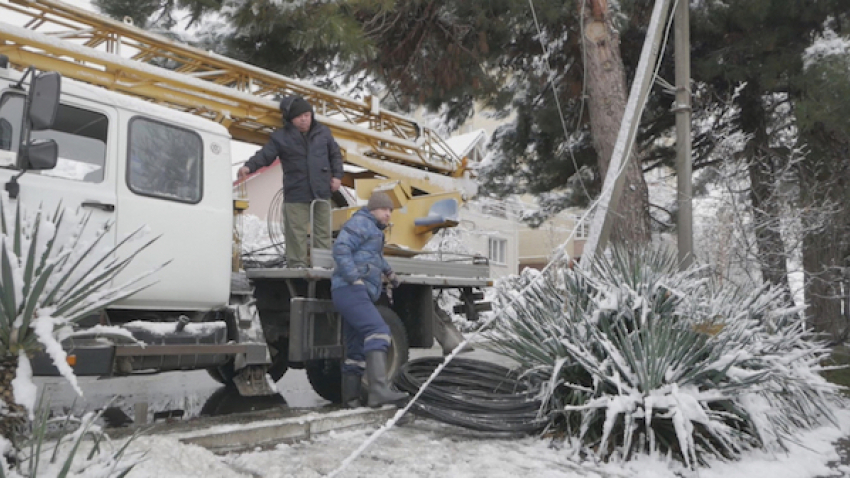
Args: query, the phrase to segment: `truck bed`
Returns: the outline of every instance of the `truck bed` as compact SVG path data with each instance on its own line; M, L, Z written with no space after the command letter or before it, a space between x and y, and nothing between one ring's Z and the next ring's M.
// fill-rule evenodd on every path
M402 283L412 284L429 285L437 287L485 287L493 285L489 275L489 265L466 262L435 261L404 257L387 256L386 259L399 278ZM330 279L334 265L330 250L322 249L317 249L312 252L312 268L295 269L285 268L253 268L246 271L247 277L251 279L288 279L293 278L316 279Z

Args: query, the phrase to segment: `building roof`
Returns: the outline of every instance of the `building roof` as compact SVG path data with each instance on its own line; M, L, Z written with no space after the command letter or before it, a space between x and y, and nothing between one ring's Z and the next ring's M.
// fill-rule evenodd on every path
M461 158L468 156L470 152L474 149L476 145L483 145L486 140L487 133L485 129L480 129L467 133L451 137L446 140L446 142L451 149Z

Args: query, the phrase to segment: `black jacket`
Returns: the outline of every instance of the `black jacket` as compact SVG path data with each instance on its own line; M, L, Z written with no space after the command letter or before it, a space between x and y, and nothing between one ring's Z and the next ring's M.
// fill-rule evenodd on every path
M288 123L282 128L273 132L268 142L244 164L253 172L269 165L279 158L283 169L284 201L288 203L308 203L315 199L327 199L331 198L330 181L332 177L341 179L343 175L342 159L340 149L333 137L329 128L314 119L308 132L302 135L292 124Z

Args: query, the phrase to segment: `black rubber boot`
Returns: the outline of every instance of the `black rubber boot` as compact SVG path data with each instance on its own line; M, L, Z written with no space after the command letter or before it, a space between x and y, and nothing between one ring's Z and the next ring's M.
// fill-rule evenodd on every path
M362 406L361 397L361 388L362 376L357 374L349 373L343 373L342 378L342 405L346 408L358 408Z
M408 394L391 389L388 383L387 374L387 352L380 350L366 352L366 374L369 382L368 395L368 406L374 408L387 404L399 405L409 398Z

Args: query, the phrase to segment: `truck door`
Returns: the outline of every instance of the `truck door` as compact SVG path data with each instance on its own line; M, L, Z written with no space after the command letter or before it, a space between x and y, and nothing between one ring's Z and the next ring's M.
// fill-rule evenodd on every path
M106 222L114 222L116 191L115 182L116 168L107 159L116 157L113 152L114 144L110 144L110 131L114 126L115 113L112 109L76 98L63 98L63 103L59 107L53 129L32 132L32 139L54 139L58 145L58 161L55 169L42 171L28 171L19 178L20 192L18 199L31 215L41 206L52 214L60 202L65 208L91 214L87 234L95 234ZM5 90L0 95L0 188L21 172L16 169L15 160L19 147L22 121L25 99L24 92L16 90ZM115 228L111 228L103 243L104 247L111 247L115 240Z
M192 117L177 117L173 123L165 118L121 111L122 124L126 124L126 135L122 135L121 160L122 179L117 186L120 208L117 221L119 235L127 234L139 227L145 226L157 240L145 253L150 262L133 261L121 275L132 277L156 265L169 262L154 285L119 303L122 308L151 308L153 303L162 310L208 310L226 304L229 296L232 237L232 201L228 139L223 127L213 124L208 128L220 128L216 136L196 127L200 121Z

